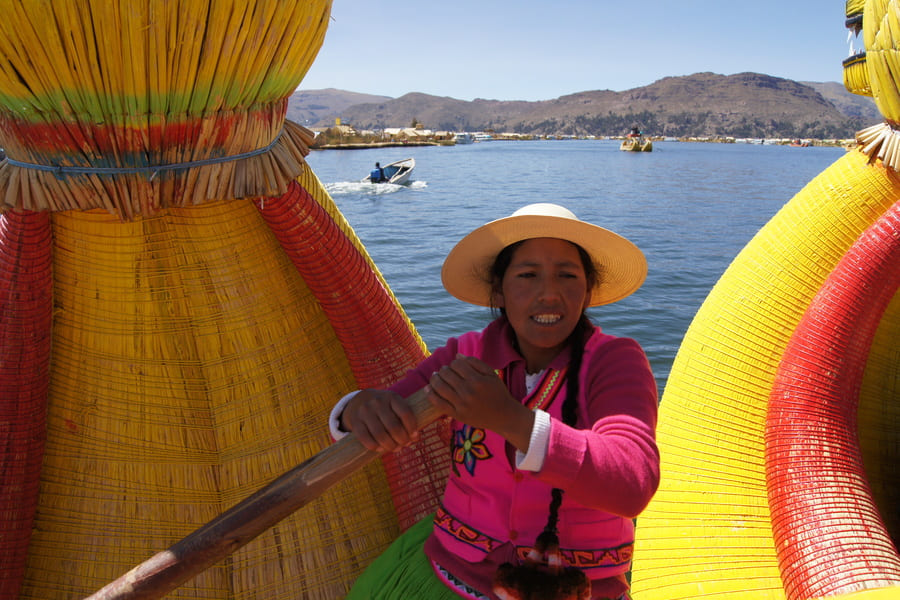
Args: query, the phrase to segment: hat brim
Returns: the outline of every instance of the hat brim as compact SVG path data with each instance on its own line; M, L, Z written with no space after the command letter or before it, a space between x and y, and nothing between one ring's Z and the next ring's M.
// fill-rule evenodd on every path
M444 262L441 273L442 283L449 293L462 301L481 306L491 306L490 267L502 249L513 243L534 238L559 238L581 246L591 257L601 274L600 280L591 291L589 306L600 306L621 300L634 292L643 284L647 274L647 263L643 252L628 239L604 228L575 219L543 215L519 215L498 219L476 229L462 239L450 252Z

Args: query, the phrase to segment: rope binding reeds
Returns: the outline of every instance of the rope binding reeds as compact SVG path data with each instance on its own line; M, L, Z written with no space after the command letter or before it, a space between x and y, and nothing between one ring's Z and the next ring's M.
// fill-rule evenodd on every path
M145 161L141 164L130 164L116 156L58 156L56 160L36 153L20 154L17 144L8 144L6 160L0 164L0 211L15 210L43 211L105 209L125 219L152 214L164 208L190 206L212 200L279 196L285 194L289 184L302 173L314 134L298 124L285 120L273 134L267 129L268 141L246 150L247 142L240 143L226 151L209 152L209 147L198 141L196 146L187 148L170 162Z
M235 155L219 157L173 164L167 164L131 167L86 167L36 164L17 160L7 157L7 161L14 166L52 173L56 175L58 179L64 179L67 175L78 174L91 174L112 176L126 174L149 174L152 181L160 172L171 170L183 170L244 159L263 154L271 150L282 135L280 131L275 139L265 147Z

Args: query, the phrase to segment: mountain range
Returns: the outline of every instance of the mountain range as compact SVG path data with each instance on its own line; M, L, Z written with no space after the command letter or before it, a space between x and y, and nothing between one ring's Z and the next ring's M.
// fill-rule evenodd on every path
M359 130L378 130L391 127L408 127L416 121L427 129L453 131L490 131L540 135L623 135L633 126L639 126L646 134L664 136L843 139L852 137L855 131L882 120L873 99L852 94L837 82L800 82L757 73L726 75L705 72L684 76L663 78L648 85L618 92L609 90L585 91L543 101L463 100L414 92L395 98L333 89L311 90L298 89L289 100L287 118L309 127L330 127L337 118Z

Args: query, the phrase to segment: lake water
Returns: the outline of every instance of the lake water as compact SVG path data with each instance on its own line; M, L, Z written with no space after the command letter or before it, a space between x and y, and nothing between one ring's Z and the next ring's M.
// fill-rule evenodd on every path
M565 205L580 218L616 231L634 241L646 254L650 272L641 290L618 303L589 310L593 320L609 333L636 338L647 352L662 392L680 342L695 313L729 264L761 227L807 183L846 152L842 148L672 142L656 142L652 153L622 153L615 141L569 140L565 141L496 141L449 147L413 147L314 151L307 160L355 231L429 348L434 350L449 337L485 325L491 318L489 309L466 305L445 292L440 281L440 267L446 254L464 234L491 220L506 216L527 203L549 201ZM378 160L382 165L411 156L418 162L410 183L406 186L359 184Z

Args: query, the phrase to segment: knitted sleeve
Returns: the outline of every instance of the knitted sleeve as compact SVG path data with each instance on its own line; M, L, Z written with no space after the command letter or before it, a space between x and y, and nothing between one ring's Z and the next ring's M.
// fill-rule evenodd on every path
M556 419L552 420L547 456L538 477L549 484L564 490L567 497L583 505L628 518L635 517L646 507L659 484L659 454L655 439L657 412L657 390L655 381L645 354L636 341L626 338L616 338L603 344L584 360L589 360L584 370L579 421L591 427L585 429L573 428Z

